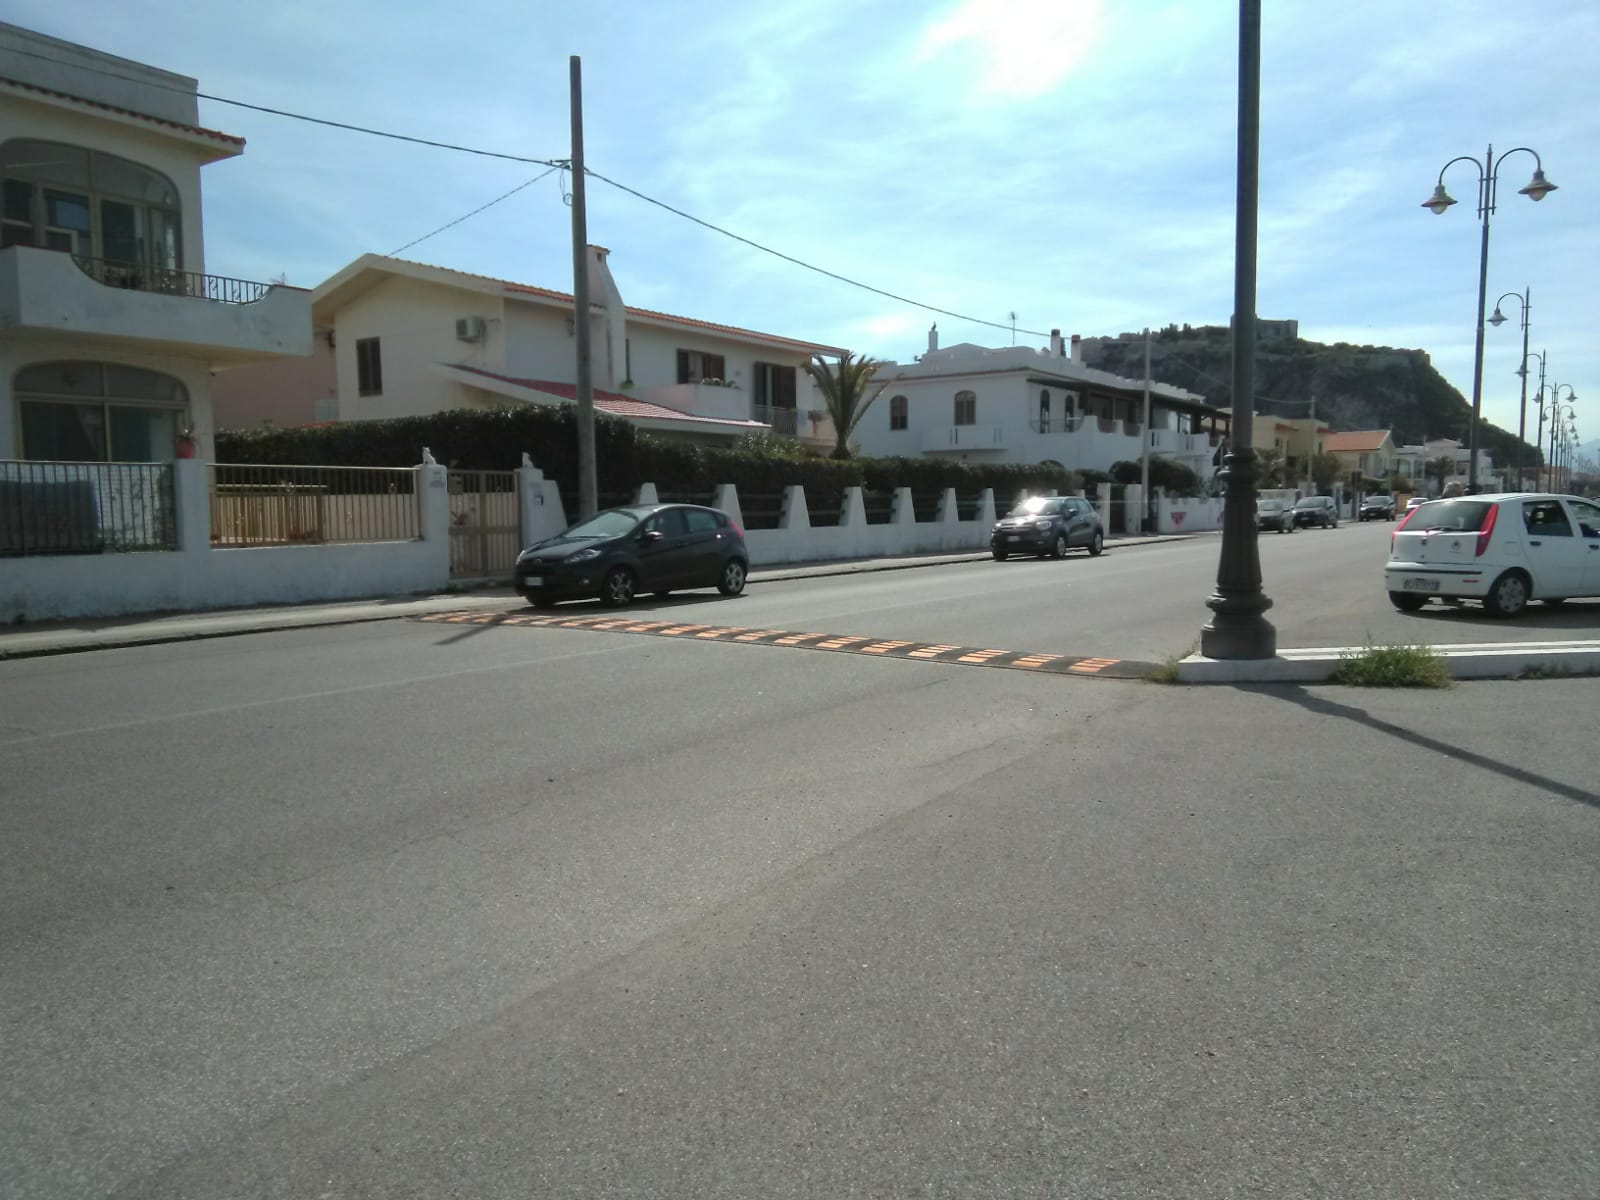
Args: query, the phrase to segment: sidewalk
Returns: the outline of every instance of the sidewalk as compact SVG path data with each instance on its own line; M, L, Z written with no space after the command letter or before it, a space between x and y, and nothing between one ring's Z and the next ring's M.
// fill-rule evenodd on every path
M260 632L375 622L450 612L502 610L522 602L507 586L497 586L422 596L56 622L14 627L0 631L0 661L132 646L235 636ZM1497 643L1435 647L1453 677L1460 679L1508 678L1536 670L1558 675L1600 674L1600 641ZM1177 682L1184 684L1324 683L1346 655L1361 647L1282 648L1272 659L1221 661L1192 655L1176 664ZM898 570L989 560L988 550L907 557L777 565L750 571L749 586L786 580ZM1197 534L1121 537L1107 542L1110 549L1192 539Z

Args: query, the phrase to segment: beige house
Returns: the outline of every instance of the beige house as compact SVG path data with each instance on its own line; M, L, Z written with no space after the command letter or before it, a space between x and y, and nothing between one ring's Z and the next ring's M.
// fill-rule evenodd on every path
M1389 429L1330 433L1324 440L1325 451L1339 458L1347 476L1359 471L1364 480L1386 482L1397 468L1396 447Z
M256 396L280 383L281 411L246 409L250 396L235 394L229 381L222 381L227 411L250 412L249 424L406 417L457 409L490 409L518 404L570 405L576 398L576 330L572 294L378 255L364 255L325 281L312 293L312 311L321 342L319 363L306 375L282 364L237 378ZM835 347L626 306L608 267L608 250L588 247L591 367L597 410L621 417L660 436L723 444L753 433L775 433L831 446L831 431L805 366L814 355L839 356Z
M302 291L207 273L201 205L201 169L243 153L243 140L198 125L197 80L0 23L0 100L0 410L0 459L84 462L169 461L183 444L207 458L211 451L213 370L308 353L311 346L310 297Z

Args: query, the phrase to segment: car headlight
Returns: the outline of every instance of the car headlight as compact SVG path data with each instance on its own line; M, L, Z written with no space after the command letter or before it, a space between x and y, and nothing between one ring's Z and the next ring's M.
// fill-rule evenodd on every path
M1036 526L1039 530L1046 531L1051 528L1051 521L1046 519L1036 521Z
M599 557L601 553L599 549L591 547L577 551L567 557L564 561L570 563L577 563L592 560Z

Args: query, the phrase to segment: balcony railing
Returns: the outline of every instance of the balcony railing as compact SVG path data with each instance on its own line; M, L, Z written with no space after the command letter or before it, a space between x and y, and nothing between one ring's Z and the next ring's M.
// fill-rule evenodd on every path
M261 299L272 289L270 284L172 269L150 267L139 264L73 255L74 261L85 274L104 286L200 299L229 304L251 304Z
M751 419L770 425L775 433L794 437L798 429L798 414L796 409L792 408L753 404L751 411Z
M1032 432L1041 434L1062 433L1071 433L1080 428L1082 419L1078 417L1061 416L1052 418L1036 418L1030 420L1029 427Z
M172 469L169 464L76 462L0 461L0 555L73 554L175 550L177 545Z

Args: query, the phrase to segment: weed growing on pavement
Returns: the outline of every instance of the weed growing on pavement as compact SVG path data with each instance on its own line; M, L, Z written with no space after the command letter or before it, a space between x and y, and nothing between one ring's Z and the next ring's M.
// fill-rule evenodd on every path
M1448 688L1453 682L1442 659L1427 646L1402 644L1376 645L1368 643L1362 650L1342 652L1340 666L1330 675L1330 682L1352 686L1373 687Z
M1143 679L1148 682L1175 684L1179 682L1179 662L1195 653L1198 648L1198 641L1180 654L1167 657L1161 663L1144 674Z

